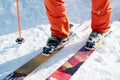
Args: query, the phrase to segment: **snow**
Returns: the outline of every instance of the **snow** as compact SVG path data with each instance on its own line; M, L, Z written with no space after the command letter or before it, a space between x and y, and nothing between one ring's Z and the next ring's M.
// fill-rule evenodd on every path
M45 10L43 4L43 0L37 1L39 0L25 0L23 1L19 0L20 6L21 18L21 22L22 36L25 40L25 42L19 46L15 41L18 36L17 27L17 17L16 13L15 0L0 0L0 80L5 76L16 69L29 60L38 54L42 51L42 48L45 44L47 39L50 35L50 26L48 22L47 18L45 14ZM111 28L118 28L118 30L114 31L114 33L106 39L105 43L92 54L87 60L79 69L76 73L71 79L72 80L120 80L120 52L120 34L120 28L119 30L120 24L120 18L119 16L120 12L120 8L119 4L120 0L111 0L112 6L113 6L113 10ZM75 1L76 0L65 0L66 5L67 9L68 19L69 17L70 22L74 23L76 26L84 22L76 31L78 35L76 39L62 50L59 52L47 62L39 68L37 72L35 72L28 76L25 80L43 80L51 74L61 65L68 59L78 50L83 46L90 32L90 28L89 30L82 33L81 28L90 25L90 5L91 5L88 0L82 0L84 1L79 0Z

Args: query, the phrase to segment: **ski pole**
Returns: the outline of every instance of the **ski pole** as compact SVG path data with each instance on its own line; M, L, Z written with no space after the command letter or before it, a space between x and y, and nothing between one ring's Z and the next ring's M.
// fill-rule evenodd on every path
M22 44L24 41L25 40L21 37L21 33L20 22L20 13L18 0L16 0L16 7L18 19L18 36L19 36L16 40L16 41L18 44Z

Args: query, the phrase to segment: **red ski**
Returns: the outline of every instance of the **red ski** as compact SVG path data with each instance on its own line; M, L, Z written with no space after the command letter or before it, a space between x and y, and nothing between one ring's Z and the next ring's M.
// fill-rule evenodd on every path
M58 80L64 80L62 79L66 80L70 80L70 79L72 76L78 69L87 59L95 50L96 49L92 50L88 50L83 47L78 51L78 52L67 61L60 67L51 75L45 80L53 80L51 79Z
M75 72L79 69L77 68L81 68L80 67L88 58L96 49L92 50L85 49L84 45L80 50L77 51L79 52L77 52L69 59L61 66L52 74L45 80L70 80L70 79L72 76L73 74L74 76ZM107 33L105 37L105 38L104 38L98 43L97 44L98 47L102 45L105 39L110 33L111 35L111 31Z

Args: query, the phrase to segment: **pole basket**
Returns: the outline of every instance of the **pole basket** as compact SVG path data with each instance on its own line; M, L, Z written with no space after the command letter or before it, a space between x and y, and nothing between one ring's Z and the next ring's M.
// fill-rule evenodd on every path
M16 41L16 43L21 44L25 42L24 38L18 38L14 41Z

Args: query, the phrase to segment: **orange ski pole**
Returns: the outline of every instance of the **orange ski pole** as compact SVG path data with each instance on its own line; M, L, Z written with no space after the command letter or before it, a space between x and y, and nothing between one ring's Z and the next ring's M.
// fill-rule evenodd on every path
M19 36L16 40L16 41L18 44L22 44L24 41L25 40L21 37L21 33L20 22L20 13L18 0L16 0L16 6L18 19L18 36Z

